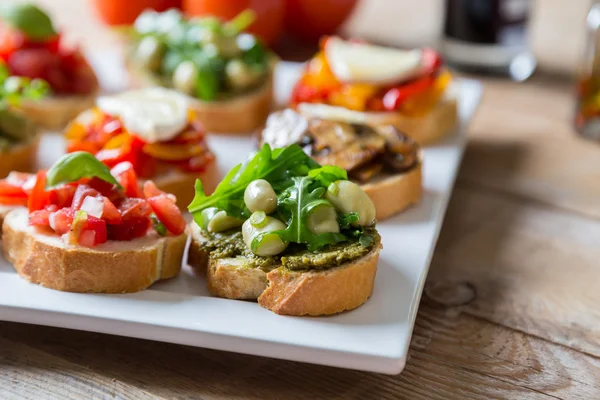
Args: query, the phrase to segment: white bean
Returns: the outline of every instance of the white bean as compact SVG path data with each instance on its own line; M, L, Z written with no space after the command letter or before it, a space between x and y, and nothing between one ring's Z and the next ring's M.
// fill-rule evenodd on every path
M307 218L307 226L312 233L316 235L331 232L339 232L339 225L337 221L337 214L334 208L330 206L322 204L323 205L318 206L310 212Z
M264 212L259 211L255 213L247 220L242 224L242 231L243 239L247 247L255 254L259 256L272 256L280 253L284 251L288 244L283 242L278 235L268 233L285 229L286 225L281 221L275 218L267 216ZM259 235L265 233L258 247L253 250L252 245L253 240Z
M274 211L277 207L277 196L269 182L263 179L258 179L251 182L246 188L244 194L244 201L247 207L251 212L262 211L268 214Z
M359 216L359 220L352 225L357 226L365 226L370 225L375 221L376 213L375 206L369 196L361 189L359 185L347 180L339 180L329 185L326 195L326 199L337 209L343 213L357 212Z
M174 88L186 94L192 94L194 91L198 74L198 69L192 60L187 60L182 62L176 67L174 71L172 80Z

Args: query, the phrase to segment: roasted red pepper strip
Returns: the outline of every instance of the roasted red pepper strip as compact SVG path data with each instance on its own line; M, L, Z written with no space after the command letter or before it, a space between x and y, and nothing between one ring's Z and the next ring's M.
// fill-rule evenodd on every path
M390 89L383 95L383 105L386 110L391 111L398 110L404 101L413 96L421 94L427 91L435 82L435 77L428 75Z

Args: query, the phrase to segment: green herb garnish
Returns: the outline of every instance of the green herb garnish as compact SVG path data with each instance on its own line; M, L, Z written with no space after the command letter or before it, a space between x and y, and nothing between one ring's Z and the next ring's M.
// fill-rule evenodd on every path
M167 233L167 229L166 227L163 223L159 221L155 214L151 214L151 216L150 216L154 230L161 236L165 237Z
M109 168L91 154L82 151L67 154L62 157L48 170L47 175L46 188L50 189L65 183L75 182L83 178L97 178L115 185L120 188L122 187L110 172Z
M204 209L214 207L224 211L230 216L240 219L247 219L251 214L244 204L244 191L251 182L257 179L264 179L270 182L276 192L281 192L292 184L294 177L305 176L311 169L320 168L319 164L306 155L300 146L294 145L284 148L271 150L270 145L264 145L260 151L245 163L237 165L225 176L212 195L206 197L201 180L196 181L196 194L188 209L200 226L204 225L201 214Z
M24 33L28 39L36 41L43 41L58 34L53 26L49 16L35 5L26 3L3 7L0 11L0 15L4 21L13 27Z

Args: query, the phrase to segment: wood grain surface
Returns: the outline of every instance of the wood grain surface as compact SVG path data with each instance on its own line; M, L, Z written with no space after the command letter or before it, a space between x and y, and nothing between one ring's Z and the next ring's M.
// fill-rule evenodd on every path
M600 271L600 145L577 138L571 126L573 108L572 85L547 78L536 78L522 85L499 80L486 79L483 101L469 131L469 142L437 247L416 322L406 368L400 376L387 376L92 333L12 323L0 322L0 399L440 399L600 399L600 291L598 287ZM63 23L72 25L75 38L89 41L96 22L84 27L81 19L72 16L90 13L86 1L55 0L46 2ZM107 35L94 39L97 46L110 46L116 38Z

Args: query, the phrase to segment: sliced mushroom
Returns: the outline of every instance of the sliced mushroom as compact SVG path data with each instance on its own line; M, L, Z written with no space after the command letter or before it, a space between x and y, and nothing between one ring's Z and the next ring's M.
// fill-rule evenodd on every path
M332 121L315 119L310 121L308 130L310 135L314 138L314 151L320 151L326 149L332 152L336 152L341 150L349 144L357 140L357 136L355 131L351 125L344 123Z
M359 182L360 183L365 183L371 180L379 173L383 170L383 163L379 162L372 162L368 164L357 168L349 172L350 178Z

